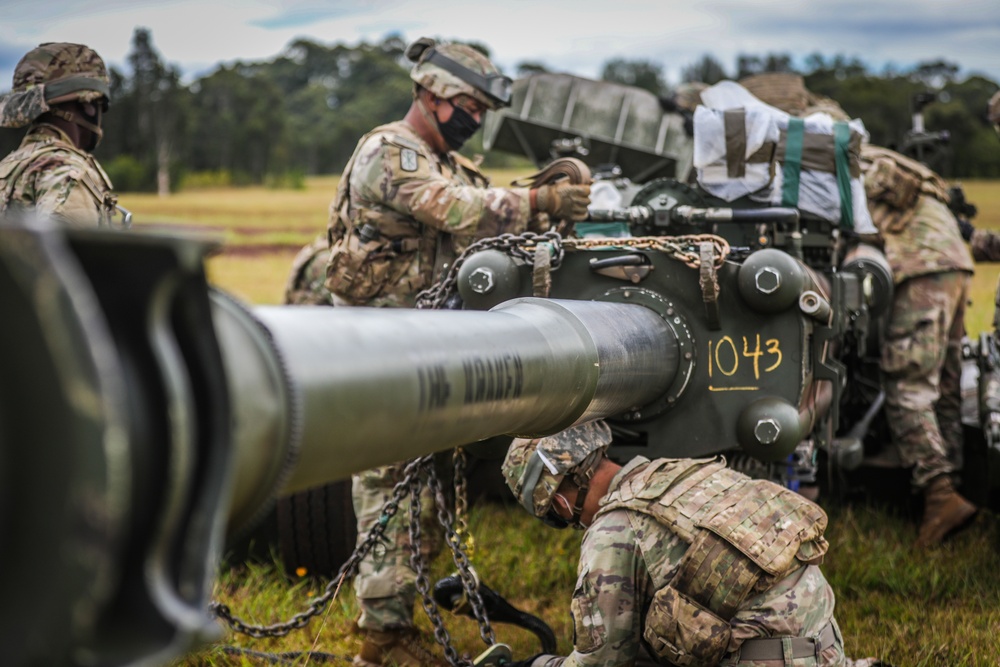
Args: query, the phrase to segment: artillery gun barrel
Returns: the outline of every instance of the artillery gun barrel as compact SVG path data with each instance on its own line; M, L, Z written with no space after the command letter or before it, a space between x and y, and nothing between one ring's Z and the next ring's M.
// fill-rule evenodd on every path
M57 229L50 224L0 220L0 299L7 319L0 331L0 477L0 585L6 594L0 621L15 641L4 647L11 664L119 665L162 664L218 636L218 625L205 613L226 532L261 513L276 494L343 477L353 472L504 433L547 435L582 420L607 416L653 400L671 384L680 362L676 335L652 309L636 304L517 300L485 313L294 307L248 309L207 287L203 259L213 244L144 233ZM24 577L26 571L43 572L44 578Z
M276 426L261 426L261 388L280 387L280 377L262 381L264 372L282 365L292 390L298 397L299 441L294 464L282 491L288 493L342 477L349 473L502 434L546 435L586 420L613 415L649 402L666 390L678 368L678 346L674 335L657 313L640 305L526 298L509 301L487 312L395 310L368 308L260 307L249 313L217 295L215 316L237 416L235 424L254 424L239 437L233 516L241 516L260 503L261 489L273 488L288 446Z

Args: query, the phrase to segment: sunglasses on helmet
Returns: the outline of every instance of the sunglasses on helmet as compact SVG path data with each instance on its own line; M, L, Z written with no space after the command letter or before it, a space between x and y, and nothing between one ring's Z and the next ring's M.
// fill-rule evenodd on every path
M512 81L509 77L499 74L483 75L468 68L451 59L432 48L424 61L442 68L482 92L497 104L503 106L509 106L511 97Z

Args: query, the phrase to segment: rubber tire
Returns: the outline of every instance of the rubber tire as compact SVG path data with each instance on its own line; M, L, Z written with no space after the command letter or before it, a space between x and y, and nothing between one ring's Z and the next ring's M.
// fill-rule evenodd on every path
M351 493L351 480L347 479L293 494L279 499L276 506L280 554L286 570L290 576L314 576L332 578L354 550L357 537L357 528Z

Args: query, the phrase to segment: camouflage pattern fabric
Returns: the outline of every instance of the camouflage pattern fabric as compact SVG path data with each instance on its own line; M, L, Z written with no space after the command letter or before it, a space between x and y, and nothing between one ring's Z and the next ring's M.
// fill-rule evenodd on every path
M595 451L607 449L611 442L611 430L604 421L598 420L571 427L554 435L539 439L514 439L508 449L502 468L507 485L521 505L530 509L536 517L542 517L548 512L557 489L567 473L585 460ZM537 452L540 457L536 464L537 468L534 472L529 464Z
M964 313L969 275L964 272L945 272L910 278L897 287L887 328L881 361L886 395L885 409L892 434L905 464L914 466L912 483L919 488L938 475L952 471L961 449L960 394L958 386L961 373L961 339L964 332Z
M12 128L24 127L50 109L50 105L76 100L83 102L89 102L102 98L109 100L109 78L105 64L97 53L85 45L68 43L44 43L28 52L15 67L11 91L0 98L0 126Z
M331 262L325 268L331 303L383 307L413 307L417 292L430 284L437 272L478 236L523 232L528 227L530 212L528 189L493 189L474 163L455 152L440 156L403 121L380 126L361 139L341 178L337 194L331 205L328 237L332 242L331 259L349 236L356 237L366 224L378 231L374 244L380 248L364 261L383 264L377 273L386 281L371 298L357 299L332 277ZM380 553L363 561L354 584L362 614L358 625L364 629L379 630L413 626L414 574L408 565L409 542L404 511L400 511ZM402 472L402 463L353 476L353 493L360 537L366 534ZM437 526L424 540L429 545L440 539Z
M975 229L969 244L971 249L972 255L975 262L995 262L1000 261L1000 235L990 230Z
M410 503L407 499L399 505L398 511L389 521L384 534L385 541L375 546L371 554L361 561L354 585L361 612L358 627L367 630L393 630L413 627L413 609L416 598L416 575L409 565L409 558L412 551L409 538L409 513ZM358 544L362 543L379 519L383 505L392 497L392 490L396 483L402 480L403 463L375 468L352 476L352 492L358 531ZM443 533L437 520L434 498L426 486L421 496L421 553L428 559L434 558L443 546Z
M331 207L330 236L334 241L331 258L356 252L350 245L367 223L378 235L361 263L380 284L364 286L361 292L368 298L358 298L356 289L328 266L327 288L351 304L381 307L413 307L417 293L432 283L441 269L477 237L524 232L532 221L528 188L494 188L473 163L457 153L437 154L402 120L377 128L361 141L341 179L337 195Z
M869 209L884 246L884 251L897 285L913 277L948 271L973 271L973 261L953 214L948 207L949 197L946 183L935 173L920 163L888 149L865 144L862 151L862 166Z
M54 126L40 123L31 129L23 140L19 148L0 161L0 211L10 207L34 210L40 214L70 225L89 227L110 225L117 201L109 178L92 155L75 147L66 134Z
M637 457L616 474L591 526L587 528L581 547L578 577L571 605L575 630L574 651L568 657L542 656L532 662L534 667L606 666L632 664L641 651L647 610L663 582L677 572L689 548L689 542L675 528L647 514L622 507L613 507L606 502L650 466L657 467L661 462ZM834 624L836 641L816 659L779 664L839 666L848 664L844 656L842 638L833 618L834 594L817 565L800 564L768 587L745 600L729 623L730 637L720 664L771 666L771 662L738 662L738 651L744 641L753 638L782 636L797 637L817 636L827 624ZM677 488L688 484L688 500L662 498L672 506L691 503L691 507L675 507L680 513L693 514L703 509L704 497L698 493L702 483L687 484L690 476L677 482ZM710 664L696 661L688 664ZM712 484L709 476L704 483Z
M329 252L328 236L324 233L302 248L293 260L292 268L287 281L282 303L289 305L334 305L333 297L324 285L326 277L326 263Z
M485 55L474 48L463 44L445 43L436 44L428 38L423 38L414 43L407 51L408 56L419 54L416 65L411 69L410 78L418 85L428 90L443 99L449 99L461 93L472 97L490 109L497 109L498 105L496 101L456 75L427 60L432 49L471 71L484 76L500 74L496 68Z

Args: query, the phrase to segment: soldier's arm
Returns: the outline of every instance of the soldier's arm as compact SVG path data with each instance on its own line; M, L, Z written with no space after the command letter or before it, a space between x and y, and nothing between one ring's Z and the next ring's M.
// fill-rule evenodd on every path
M380 149L375 159L356 165L353 183L365 197L381 203L424 224L458 236L491 236L506 233L521 233L526 229L531 215L529 189L525 188L480 187L449 179L436 169L425 155L411 148L382 139Z
M633 664L640 647L643 606L643 597L651 583L626 511L620 510L606 514L588 530L582 543L578 579L571 606L575 633L574 651L567 657L541 656L532 663L532 667L610 667L614 665Z

